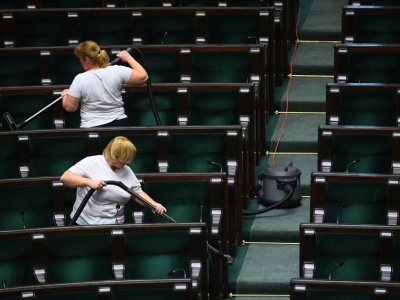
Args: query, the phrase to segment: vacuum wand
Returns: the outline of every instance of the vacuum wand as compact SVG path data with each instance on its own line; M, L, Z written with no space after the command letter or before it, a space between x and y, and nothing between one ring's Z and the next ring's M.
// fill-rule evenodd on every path
M115 185L119 187L127 192L137 199L144 205L151 209L151 210L155 211L155 207L149 202L145 199L136 193L132 191L125 185L119 181L105 181L106 184ZM95 189L91 189L86 195L79 206L75 214L68 225L69 226L76 224L76 221L82 212L87 203L89 199L95 191ZM207 244L209 250L213 253L226 260L228 264L232 264L234 260L231 256L226 254L222 254L220 251L209 244ZM168 221L172 223L176 223L178 222L168 215L164 213L159 214Z

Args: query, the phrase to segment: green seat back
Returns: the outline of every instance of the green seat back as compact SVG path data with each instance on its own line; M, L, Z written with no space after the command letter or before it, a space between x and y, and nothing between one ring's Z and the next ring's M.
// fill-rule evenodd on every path
M93 40L100 45L127 45L132 44L131 27L131 18L130 14L119 15L115 14L111 15L107 14L97 14L95 15L81 15L79 18L79 41Z
M188 125L239 125L239 95L237 91L189 91L189 110Z
M30 176L34 177L37 176L60 176L73 165L88 155L88 140L87 136L60 136L40 137L30 136Z
M400 43L400 19L397 13L390 13L378 14L371 12L372 13L354 14L354 43L378 43L395 44Z
M105 280L109 280L113 279L112 275L111 254L111 238L109 234L76 234L78 235L58 236L46 236L46 255L47 277L49 283L63 283L84 281Z
M348 74L348 82L351 83L355 82L368 83L396 83L400 82L400 53L394 52L371 52L373 51L365 52L359 52L358 51L349 53L348 62L349 69Z
M332 280L379 280L380 276L380 238L379 233L374 234L340 233L320 233L316 234L316 257L315 261L316 265L315 275L315 279L328 279L330 272ZM334 266L343 261L342 266L332 270Z
M85 8L102 7L102 1L100 0L70 0L66 1L62 0L41 0L41 8Z
M130 126L155 126L157 125L156 121L150 100L149 93L148 91L143 92L131 91L127 91L125 98L125 110L128 117ZM177 125L176 91L166 91L164 92L153 92L153 98L157 113L163 126L173 125Z
M125 261L126 271L125 278L130 279L144 279L167 278L170 271L177 269L184 269L189 275L189 237L188 232L151 232L151 234L142 232L140 233L125 233Z
M249 53L225 52L198 52L192 53L192 82L222 82L227 83L248 82L249 76L248 65Z
M32 254L31 239L29 236L28 238L16 239L9 238L11 239L4 238L0 239L0 278L5 280L7 287L14 287L35 284L32 267Z
M396 97L395 92L387 91L383 91L375 92L371 91L365 92L354 92L350 91L346 92L343 90L340 105L341 108L340 113L340 125L355 125L378 126L397 126L396 105Z
M339 222L342 224L386 224L387 200L387 183L363 182L341 181L327 181L326 186L326 210L325 223L336 223L340 211ZM345 208L341 211L340 207L345 203Z
M180 76L181 71L179 53L171 52L145 52L144 55L148 73L151 79L151 83L173 83L180 82ZM139 61L141 61L140 58L135 55L132 55Z
M0 69L0 85L3 86L35 85L41 85L40 68L40 62L35 55L23 54L25 55L18 55L18 59L15 55L2 55L2 61Z
M208 160L221 164L224 168L226 164L226 151L227 147L226 140L226 135L223 133L198 133L194 134L178 133L170 133L169 146L169 172L207 172L220 171L215 166L207 163Z
M332 172L345 172L348 163L356 159L360 159L360 162L351 166L348 172L373 173L391 174L391 155L392 151L391 146L391 136L383 135L364 135L338 134L333 136Z
M68 46L67 27L66 23L67 14L63 17L59 16L47 15L46 17L40 16L31 16L15 17L15 25L14 29L15 33L15 37L14 46L19 47L35 47L58 46ZM12 64L16 64L14 60Z
M167 208L167 214L178 222L200 222L200 216L205 223L209 220L210 210L210 205L209 201L210 197L210 185L209 181L196 181L181 180L177 181L151 181L142 183L144 191L152 196L152 198L161 203ZM150 210L145 210L145 223L161 222L164 221L162 217L156 214L151 213ZM203 210L200 208L203 204Z
M71 48L71 53L64 53L60 54L54 53L51 55L52 61L51 77L53 85L59 84L70 85L77 74L84 72L84 71L80 63L78 58L73 54L73 50Z
M0 139L0 160L1 164L0 173L0 178L4 179L9 178L15 178L19 177L18 169L17 144L17 140L15 136L7 136L7 137ZM3 124L4 127L8 125Z
M207 34L206 38L208 43L215 44L240 44L257 43L259 36L259 28L258 19L255 14L246 14L240 13L227 15L222 13L217 13L207 16Z
M144 30L143 35L143 44L153 44L157 45L164 44L191 44L195 43L195 26L193 16L189 14L174 14L171 13L167 14L145 14L143 17L143 26Z
M3 112L9 112L16 124L20 124L41 110L50 103L51 99L50 99L48 94L33 93L31 94L5 94L1 95L2 100L3 104ZM35 119L34 119L26 124L23 128L23 130L50 129L54 129L53 118L51 108L39 114ZM3 123L3 130L11 130L4 120Z
M27 184L10 187L5 186L1 188L0 223L0 230L12 230L23 229L25 224L26 229L27 228L50 227L54 225L53 220L52 197L52 189L50 185L46 186L40 185L31 185Z

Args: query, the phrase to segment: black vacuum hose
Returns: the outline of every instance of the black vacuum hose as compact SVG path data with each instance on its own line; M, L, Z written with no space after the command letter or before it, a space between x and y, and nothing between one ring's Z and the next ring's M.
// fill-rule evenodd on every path
M156 108L155 103L153 96L152 87L150 77L148 74L147 87L150 100L151 107L156 121L157 126L161 126L162 124L161 122ZM132 50L136 51L140 57L142 64L147 73L148 73L147 68L145 61L144 56L141 50L136 47L132 47Z
M290 199L294 193L294 189L290 184L286 185L284 191L285 189L286 194L284 198L283 198L278 202L270 206L254 211L242 211L242 214L245 215L255 215L267 212L281 205Z

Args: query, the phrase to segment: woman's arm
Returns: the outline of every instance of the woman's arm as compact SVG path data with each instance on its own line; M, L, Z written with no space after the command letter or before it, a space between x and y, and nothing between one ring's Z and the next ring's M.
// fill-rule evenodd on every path
M63 97L62 100L62 105L64 109L68 112L73 112L77 110L79 106L80 100L80 99L69 95L68 93L69 91L69 90L67 89L63 90L62 93L61 93Z
M95 179L91 179L80 176L68 170L63 173L63 174L60 179L62 183L68 187L74 188L77 187L89 186L92 189L98 190L101 189L106 186L106 184L103 180Z
M140 196L146 200L155 207L155 211L152 211L159 214L166 212L166 208L162 205L154 200L146 193L142 191L142 192L138 194ZM140 201L133 197L134 200L141 205L143 205Z
M141 85L145 83L148 79L148 73L125 49L117 54L117 58L118 56L123 62L127 62L131 68L132 69L130 78L129 79L127 83L127 84L134 85Z

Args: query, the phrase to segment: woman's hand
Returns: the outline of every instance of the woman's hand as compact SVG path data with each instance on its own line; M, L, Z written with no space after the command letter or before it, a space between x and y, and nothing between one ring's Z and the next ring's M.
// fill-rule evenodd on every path
M90 179L90 180L88 184L88 185L91 189L100 190L107 185L103 180L95 179Z
M155 213L162 214L166 212L166 208L162 205L159 203L157 203L154 205L155 209L154 211L153 209L153 213Z

